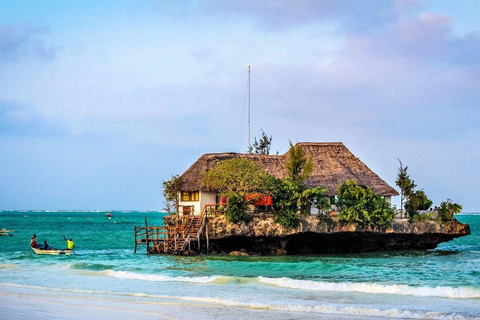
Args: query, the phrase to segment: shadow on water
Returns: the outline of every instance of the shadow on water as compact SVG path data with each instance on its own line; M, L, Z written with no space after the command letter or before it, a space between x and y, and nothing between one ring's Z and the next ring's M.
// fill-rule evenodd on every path
M338 254L312 255L297 255L275 256L262 256L258 255L240 256L231 256L227 254L206 255L190 256L170 256L176 261L180 261L185 264L194 263L211 260L212 261L226 261L277 262L287 263L290 262L294 263L303 262L315 262L319 260L352 259L387 259L399 257L429 257L455 255L461 253L461 250L426 250L412 251L407 250L403 251L388 251L364 253Z

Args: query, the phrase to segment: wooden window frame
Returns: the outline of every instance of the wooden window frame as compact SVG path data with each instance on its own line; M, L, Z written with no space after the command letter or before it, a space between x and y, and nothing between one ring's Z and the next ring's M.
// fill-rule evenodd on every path
M185 191L181 191L180 200L180 201L185 202L198 202L199 200L199 191L191 191L193 192Z

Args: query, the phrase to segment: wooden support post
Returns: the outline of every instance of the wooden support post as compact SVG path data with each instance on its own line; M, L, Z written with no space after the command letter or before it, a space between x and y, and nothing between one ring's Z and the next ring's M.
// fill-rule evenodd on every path
M208 224L208 216L206 219L206 252L208 255L209 245L209 239Z
M148 230L147 218L145 216L145 226L146 242L146 246L147 254L149 254L149 245Z
M137 251L137 228L138 227L134 226L135 234L135 244L134 253L138 252Z

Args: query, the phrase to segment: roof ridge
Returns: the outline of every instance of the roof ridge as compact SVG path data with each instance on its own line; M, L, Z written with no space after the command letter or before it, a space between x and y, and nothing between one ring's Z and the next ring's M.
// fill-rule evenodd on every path
M345 146L343 142L297 142L296 145L341 145Z
M272 156L276 157L277 156L282 156L279 154L280 155L272 154L265 154L247 153L228 152L218 152L216 153L207 153L203 154L203 156L212 155L241 155L252 156L256 156L267 157Z

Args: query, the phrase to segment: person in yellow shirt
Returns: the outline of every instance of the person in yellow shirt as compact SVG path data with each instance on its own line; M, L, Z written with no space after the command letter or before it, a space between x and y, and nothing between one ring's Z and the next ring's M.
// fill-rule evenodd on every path
M67 239L67 249L69 250L73 250L73 249L75 245L73 241L71 240L73 239L69 239L68 241Z
M72 239L68 239L68 241L65 236L63 236L65 241L67 242L67 250L73 250L73 249L75 245Z

